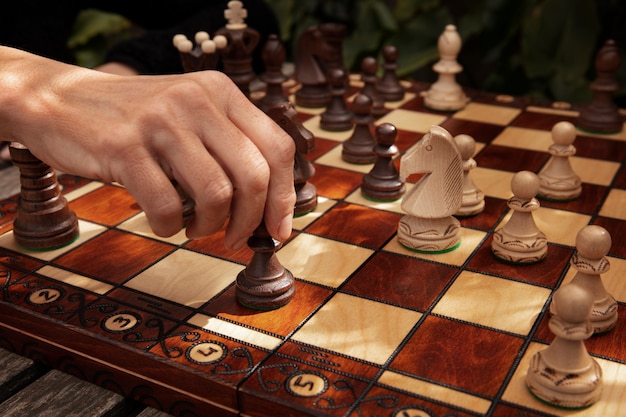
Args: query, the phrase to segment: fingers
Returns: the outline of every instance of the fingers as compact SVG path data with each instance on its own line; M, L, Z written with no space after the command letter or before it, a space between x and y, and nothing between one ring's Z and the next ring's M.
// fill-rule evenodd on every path
M119 174L116 178L133 196L146 215L148 221L154 233L159 236L170 236L178 232L182 226L182 203L170 180L159 165L150 155L146 155L142 150L136 153L128 152L136 158L132 161L120 162Z
M247 138L252 141L267 164L269 171L269 180L264 209L264 218L268 232L277 240L284 241L290 236L292 229L293 212L296 198L294 189L293 174L295 146L292 139L284 131L242 95L234 98L227 111L229 116ZM246 111L237 111L243 107Z

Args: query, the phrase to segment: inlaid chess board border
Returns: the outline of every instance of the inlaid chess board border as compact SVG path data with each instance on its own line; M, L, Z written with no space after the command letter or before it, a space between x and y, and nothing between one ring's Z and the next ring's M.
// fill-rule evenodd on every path
M120 186L63 177L64 192L81 219L81 239L58 252L25 253L11 243L10 224L0 239L0 246L9 248L0 261L12 273L1 281L10 304L0 303L3 312L11 312L10 305L25 315L13 322L28 327L26 320L44 319L32 328L42 332L34 338L54 349L76 352L89 337L107 345L112 352L127 358L96 358L96 365L124 376L118 389L131 396L135 386L169 396L167 408L198 413L202 410L245 415L269 415L304 410L331 415L415 414L421 412L462 415L506 415L510 412L571 414L536 402L523 387L524 369L531 354L550 341L545 314L552 290L573 277L571 269L563 272L572 253L575 229L590 222L606 225L613 232L623 230L624 161L622 138L577 137L579 167L593 166L593 175L585 178L585 193L579 202L543 205L537 217L540 225L550 229L550 257L543 263L520 269L495 262L489 250L491 232L504 220L509 183L518 161L499 161L498 155L515 154L538 171L549 158L543 147L552 123L574 115L560 109L530 108L514 101L495 106L478 100L462 112L443 114L423 109L418 91L380 120L400 125L400 148L403 152L435 122L449 128L452 133L470 133L478 140L476 182L487 194L487 210L479 217L462 220L462 248L439 256L418 254L396 244L395 226L402 213L398 203L375 203L362 197L358 188L367 166L346 166L337 155L342 138L317 131L318 149L310 157L318 172L313 181L321 194L317 211L295 220L295 231L278 256L297 278L298 298L278 311L252 314L236 304L231 279L249 260L250 251L229 252L220 246L221 235L189 243L182 233L165 240L151 234L144 215ZM584 415L617 415L620 397L618 375L623 374L626 355L620 341L623 320L613 332L589 341L589 351L607 367L604 398ZM618 300L622 317L626 300L620 280L625 271L623 247L614 244L610 257L612 268L603 280ZM70 368L94 354L87 350L70 359L57 352L57 366ZM140 261L122 263L106 256L115 251L143 254ZM63 347L46 327L62 329L63 335L79 335L76 346L70 337ZM16 338L25 336L2 323L1 341L7 333ZM306 115L304 124L315 132L315 115ZM172 284L173 273L187 283L181 289ZM562 230L554 226L565 219L570 226ZM180 405L191 400L189 411ZM468 292L481 297L467 300ZM103 268L116 271L102 275Z

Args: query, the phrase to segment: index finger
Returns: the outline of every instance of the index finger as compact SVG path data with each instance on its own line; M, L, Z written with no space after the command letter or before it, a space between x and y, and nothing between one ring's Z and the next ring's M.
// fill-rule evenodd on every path
M292 138L270 118L254 105L243 95L238 95L232 98L226 111L229 117L248 138L253 141L267 162L270 169L270 177L264 217L268 233L278 240L283 241L290 237L292 226L293 212L296 199L294 187L294 162L295 146Z

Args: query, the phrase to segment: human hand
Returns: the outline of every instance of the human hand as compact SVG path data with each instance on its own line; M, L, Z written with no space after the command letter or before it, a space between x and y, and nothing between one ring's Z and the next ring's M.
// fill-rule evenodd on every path
M241 248L263 218L271 235L278 240L285 240L290 235L295 197L293 182L294 143L289 136L251 103L224 74L211 71L162 76L117 76L60 63L0 46L0 58L3 62L0 92L0 138L23 143L36 156L53 167L69 173L105 181L115 181L124 185L144 210L154 232L162 236L172 235L182 228L182 203L171 181L176 180L195 202L195 216L187 226L187 235L193 239L216 233L228 220L225 244L232 248Z

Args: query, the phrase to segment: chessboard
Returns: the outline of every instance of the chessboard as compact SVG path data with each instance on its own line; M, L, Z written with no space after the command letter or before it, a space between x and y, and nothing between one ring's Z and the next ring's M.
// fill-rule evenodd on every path
M317 209L295 219L292 236L276 253L281 262L295 277L296 294L290 304L272 311L251 310L237 304L234 279L250 260L251 250L228 251L223 245L223 233L190 242L182 232L168 239L153 235L139 206L122 186L63 175L59 179L64 194L79 219L80 237L69 246L51 251L27 251L15 244L12 232L17 196L0 202L0 346L177 416L484 416L615 416L625 414L626 332L626 245L621 241L626 232L626 132L601 136L579 131L571 164L582 180L582 196L566 203L543 201L534 215L537 225L548 236L548 258L535 264L515 265L497 260L490 249L494 231L507 220L511 180L517 171L540 172L550 158L551 128L561 120L575 122L579 110L565 103L535 102L527 98L468 91L469 103L457 112L440 112L426 109L423 99L427 84L407 84L404 100L387 104L389 111L374 123L392 122L398 130L397 146L402 155L434 125L441 125L453 135L468 134L476 140L474 182L485 193L485 211L473 217L461 218L461 243L457 250L438 254L418 253L398 244L396 232L403 213L398 202L377 202L363 197L359 186L372 164L354 165L341 160L342 143L351 133L320 130L320 109L297 107L301 121L315 136L315 150L306 155L316 169L310 181L318 189ZM590 223L605 227L614 239L608 257L612 268L602 277L605 286L618 302L619 323L612 331L586 340L587 349L603 368L604 387L601 399L589 408L574 410L555 408L534 398L526 387L525 377L532 355L548 345L553 337L548 327L550 301L554 291L575 275L569 261L574 253L576 232ZM357 78L350 78L354 92L359 87ZM407 178L409 188L418 178Z

